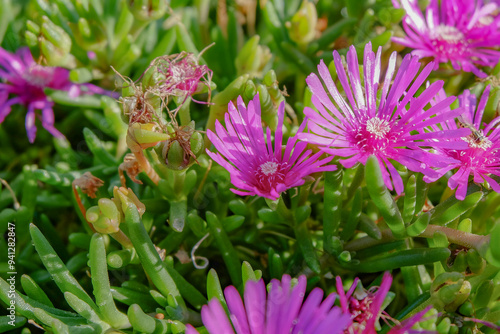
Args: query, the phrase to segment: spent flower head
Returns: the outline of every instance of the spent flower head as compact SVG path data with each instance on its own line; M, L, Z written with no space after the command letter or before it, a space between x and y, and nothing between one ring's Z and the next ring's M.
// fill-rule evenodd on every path
M435 176L427 176L423 179L428 182L433 182L451 170L458 169L448 180L448 186L452 189L457 189L455 195L457 199L463 200L466 195L470 176L473 175L473 181L477 183L487 182L496 192L500 192L500 186L497 180L494 180L491 176L495 175L500 177L500 128L497 126L500 121L500 117L498 117L483 127L482 119L490 90L490 85L484 91L478 103L475 95L471 94L469 90L465 90L463 94L458 97L460 106L463 110L461 114L457 113L456 116L459 120L458 124L454 119L440 123L440 127L446 130L454 130L461 127L465 127L472 130L470 135L457 138L447 139L451 143L466 143L467 147L460 149L456 147L444 148L436 147L438 154L455 159L455 161L446 166L440 168ZM446 93L442 90L433 103L435 104L446 98Z
M393 37L393 41L413 49L412 54L421 57L431 57L436 61L435 68L441 63L451 62L454 69L473 73L480 77L487 77L478 67L493 66L499 61L500 53L496 48L500 45L500 16L496 13L497 5L493 3L485 3L481 0L431 0L427 6L424 15L420 9L416 0L393 0L395 6L404 8L407 14L403 20L403 26L407 37Z
M260 334L294 334L305 333L328 334L343 333L351 321L348 314L343 314L339 307L333 306L337 295L331 294L323 300L323 289L314 288L304 302L307 281L305 275L300 276L295 283L289 275L283 275L282 280L272 279L266 296L266 288L263 280L246 282L243 301L235 286L230 286L225 289L224 293L229 315L225 311L218 299L212 299L208 304L202 307L202 321L210 334L232 334L237 333ZM199 333L188 324L186 334L192 334Z
M291 188L304 184L306 176L316 172L336 170L336 165L324 165L331 161L332 157L319 160L323 152L318 152L312 155L312 150L305 151L307 144L299 141L297 135L288 139L284 151L282 151L284 111L284 101L280 105L278 111L278 124L274 139L274 148L271 139L271 130L267 128L265 137L261 117L261 107L258 93L246 108L242 98L238 96L237 109L231 101L225 117L225 129L217 119L214 132L207 130L207 136L220 153L214 153L206 150L210 157L230 172L231 182L239 189L231 189L235 193L241 195L257 195L274 200L278 199L281 193ZM297 132L303 131L305 124L304 122Z
M50 67L41 65L35 62L29 48L21 48L14 55L0 47L0 77L4 82L0 84L0 124L11 111L11 106L17 104L22 105L28 109L25 122L28 139L32 144L35 140L37 128L35 124L36 118L40 119L44 128L55 137L62 138L65 136L54 127L54 114L53 109L54 103L45 93L44 88L67 91L69 96L74 98L84 94L105 94L109 95L110 93L98 87L91 84L78 84L72 83L69 79L69 70L59 67ZM37 113L38 109L42 113Z
M307 142L317 144L327 153L346 158L339 162L348 169L358 163L365 164L369 156L374 155L379 162L386 187L393 190L392 182L397 193L401 194L403 190L403 181L391 160L398 162L413 171L433 176L437 173L429 167L438 166L443 167L454 159L433 154L423 149L431 144L451 148L451 143L444 141L436 142L435 139L460 137L469 134L469 129L458 129L446 131L429 131L429 126L454 117L452 111L442 112L455 100L452 96L427 110L423 109L443 86L443 81L437 81L425 89L419 96L414 96L432 70L433 64L429 64L417 76L420 66L417 57L406 55L396 73L396 52L391 54L384 80L380 82L381 70L381 47L375 55L370 42L365 46L363 61L363 77L360 76L357 53L353 45L347 53L347 74L338 51L333 52L335 66L345 97L338 90L325 63L321 61L317 69L322 80L314 73L308 76L306 80L312 92L312 101L317 111L306 106L304 113L309 118L308 127L311 133L300 133L299 138Z
M212 70L206 65L199 65L199 55L197 58L194 54L183 51L182 53L166 56L158 57L152 63L156 68L161 78L159 84L152 89L157 95L163 98L169 98L174 97L181 98L181 105L189 96L195 102L203 104L208 104L209 102L198 101L192 98L192 95L201 91L200 83L208 90L209 96L211 93L211 86ZM205 51L203 50L200 56Z

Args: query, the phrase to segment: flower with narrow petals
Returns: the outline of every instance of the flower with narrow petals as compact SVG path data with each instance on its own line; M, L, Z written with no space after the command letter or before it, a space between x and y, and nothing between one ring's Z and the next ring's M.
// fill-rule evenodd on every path
M455 70L461 70L471 72L480 77L486 77L485 73L480 70L477 66L493 66L497 63L500 56L500 51L493 49L500 46L500 16L496 15L497 5L493 3L484 4L482 0L430 0L424 16L418 6L418 0L399 0L402 8L406 10L406 15L402 22L407 37L393 37L393 41L413 49L412 54L422 57L433 57L436 62L436 69L440 63L450 62ZM394 4L399 7L398 0L393 0Z
M376 333L375 325L383 312L381 308L385 298L390 288L392 281L392 276L386 271L379 287L373 287L368 290L358 287L359 278L356 278L346 294L340 277L336 277L336 286L340 301L340 306L345 314L350 314L352 322L346 332L350 334L365 334Z
M249 103L247 108L240 96L237 102L237 109L231 102L225 117L225 129L217 119L215 133L210 130L207 131L207 136L220 153L214 153L206 150L210 157L230 172L232 184L239 189L231 189L235 194L244 195L257 195L274 200L278 199L281 193L291 188L304 184L306 176L316 172L336 170L336 165L324 165L332 160L332 156L319 161L322 151L311 155L311 150L305 151L307 144L303 142L297 142L297 135L289 138L283 152L282 148L283 134L282 129L284 117L284 101L280 104L278 112L278 126L274 138L274 149L271 138L271 131L268 127L265 137L263 133L260 102L258 94ZM297 132L303 131L305 124L304 122Z
M491 177L491 175L500 176L500 128L497 126L500 121L500 117L493 120L482 129L482 118L489 94L490 89L489 85L484 91L482 96L478 104L476 97L467 90L459 97L459 104L464 110L462 114L455 115L459 118L459 125L453 120L441 123L440 126L446 130L454 130L460 127L467 127L473 129L470 135L448 140L451 143L466 143L467 147L463 149L453 148L437 148L438 153L444 156L454 158L455 162L451 163L447 166L439 169L434 177L427 176L423 179L427 182L433 182L449 171L454 169L458 169L453 176L448 179L448 186L452 189L457 189L455 195L457 199L463 200L466 195L469 178L472 174L474 182L479 183L487 182L496 192L500 192L500 186L498 182ZM443 90L433 103L435 103L447 97Z
M391 286L392 281L392 277L390 273L386 272L383 277L380 286L374 286L366 290L358 285L360 278L356 278L346 294L340 277L336 277L336 286L339 297L341 307L344 314L350 314L352 322L345 331L346 334L377 334L376 328L379 318L383 318L394 321L382 308L383 303ZM420 320L429 309L428 308L416 314L412 317L400 323L396 321L396 325L394 325L388 333L391 334L402 334L420 331L411 331L411 327Z
M400 195L403 190L403 180L390 160L398 162L410 170L432 176L437 173L429 167L436 166L444 166L453 159L436 155L423 149L427 146L450 146L450 142L435 142L439 138L452 138L466 135L471 131L467 129L459 129L447 131L429 131L429 126L451 118L455 115L451 111L443 112L454 100L452 96L426 110L424 108L444 85L442 81L434 82L418 96L414 96L432 70L433 64L428 64L417 77L420 66L417 57L407 55L403 60L395 76L397 53L391 55L384 79L380 83L381 69L381 47L375 55L369 42L364 49L363 68L363 79L360 79L358 60L355 48L352 45L347 54L347 74L338 51L333 51L334 61L338 76L346 97L342 96L335 84L326 65L322 60L318 66L319 74L322 80L314 73L308 76L306 80L312 92L312 101L317 111L307 107L303 111L309 119L308 125L310 132L298 134L300 139L320 146L325 152L338 156L348 158L339 160L344 167L349 168L358 163L365 164L369 156L373 155L378 159L386 186L392 190L394 185L395 191Z
M33 143L36 136L36 130L35 121L37 117L41 120L42 126L54 136L60 138L65 136L54 127L54 117L53 108L54 104L45 94L44 89L48 88L67 91L70 97L76 97L82 94L107 94L108 92L96 86L89 84L74 84L69 79L69 71L63 68L57 67L49 67L40 65L35 62L28 48L21 48L14 54L10 53L2 48L0 48L0 77L4 82L0 84L0 124L4 121L5 117L10 113L12 105L19 104L25 106L28 110L25 123L29 141ZM41 114L36 113L37 110L41 110Z
M317 288L313 289L305 301L303 301L307 283L305 275L300 276L295 285L289 275L283 275L281 281L274 279L271 282L268 294L263 280L246 282L243 301L234 285L227 287L224 292L229 314L226 313L219 300L213 298L207 305L203 305L201 314L204 325L210 334L300 334L331 334L342 333L351 323L349 314L342 314L341 308L333 306L336 298L336 294L331 294L323 300L323 290ZM199 333L188 324L186 334L192 334Z

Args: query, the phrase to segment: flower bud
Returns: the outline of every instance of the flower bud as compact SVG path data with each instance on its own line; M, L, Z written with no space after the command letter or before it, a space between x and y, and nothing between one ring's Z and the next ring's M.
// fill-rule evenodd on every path
M433 304L438 310L443 309L448 312L453 312L468 299L471 291L471 284L464 279L464 275L462 273L454 272L446 273L446 272L439 275L434 281L431 286L431 297Z
M204 148L204 144L202 135L194 130L194 120L188 125L179 127L178 129L174 130L170 140L165 142L161 148L161 155L167 167L174 170L181 170L185 169L196 161L196 156L200 154Z
M140 217L145 213L146 209L145 205L141 202L130 188L119 187L115 186L113 190L113 194L114 196L112 200L115 203L116 207L120 209L120 213L122 221L124 218L124 211L126 211L129 203L133 203L137 207Z
M130 0L126 2L130 11L137 20L144 21L153 21L158 19L162 17L166 13L167 7L167 1L159 0Z
M155 146L157 144L162 141L166 141L170 138L169 134L162 132L156 128L158 126L154 123L148 123L144 124L138 123L132 123L129 127L126 139L127 145L133 152L137 149L143 149Z
M316 28L318 19L315 5L311 2L304 0L298 11L294 15L291 20L285 24L289 32L290 38L295 42L299 44L306 44L310 42L315 38L316 32Z
M115 233L119 231L119 225L121 221L120 213L114 202L112 200L105 198L101 198L98 202L98 206L94 206L88 209L86 214L86 218L88 222L92 224L97 232L105 234Z
M70 52L72 44L71 38L63 29L52 22L47 16L42 16L41 32L41 36L39 37L40 49L49 66L62 66L72 68L76 66L76 61L74 57Z

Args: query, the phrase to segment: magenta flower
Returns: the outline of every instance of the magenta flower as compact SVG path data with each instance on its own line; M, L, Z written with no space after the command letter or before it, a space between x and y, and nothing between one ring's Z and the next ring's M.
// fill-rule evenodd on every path
M482 0L441 0L439 5L439 0L431 0L426 9L425 18L418 6L418 2L414 0L399 0L402 6L406 11L406 15L403 21L403 26L407 36L403 38L393 36L393 41L413 49L412 54L422 57L431 57L435 59L435 70L442 63L450 62L455 70L461 70L471 72L480 77L486 77L485 73L480 70L478 66L495 66L500 56L500 51L492 49L500 45L500 16L496 15L497 5L492 3L484 4ZM398 0L392 0L394 4L399 7Z
M341 308L332 306L336 298L336 294L331 294L323 301L323 291L318 288L313 289L305 301L303 302L307 282L304 275L299 277L296 285L292 287L292 281L289 275L283 275L281 282L275 279L271 281L269 292L266 297L266 288L263 280L255 281L248 281L245 286L243 301L234 285L227 287L224 292L227 304L229 316L225 311L218 299L212 299L208 304L203 306L201 314L204 325L210 334L271 334L324 334L343 333L350 323L349 314L342 314ZM192 326L188 325L185 334L193 334L198 333Z
M346 332L352 334L367 334L376 333L375 325L383 312L381 308L385 298L390 288L392 281L392 277L389 272L385 272L380 287L373 287L368 290L358 288L359 278L356 278L347 293L344 292L342 281L340 277L336 277L336 286L340 301L340 305L344 314L350 314L352 322Z
M375 55L369 42L365 47L363 63L364 67L363 87L361 82L357 54L353 45L347 53L347 74L337 50L333 52L334 60L339 80L348 100L342 96L333 81L327 66L321 60L318 69L322 82L315 73L308 76L306 80L312 92L312 102L318 111L305 107L304 112L309 119L308 126L310 133L299 133L299 139L319 145L325 152L338 156L348 158L339 160L344 167L349 168L358 163L365 164L370 155L374 155L378 159L386 186L392 190L392 182L397 193L401 194L403 190L403 181L390 159L398 162L413 171L433 176L437 173L429 167L438 166L443 167L454 159L433 154L423 149L427 146L451 147L449 142L443 141L436 142L435 139L452 138L467 135L470 130L460 129L428 132L429 126L452 118L454 113L448 110L443 112L454 100L452 96L427 110L423 110L443 85L442 81L436 81L415 98L415 94L432 70L433 64L427 65L417 77L420 65L416 57L408 55L404 58L394 78L397 53L391 55L384 80L380 84L381 64L381 47ZM324 89L323 82L329 92Z
M257 195L275 200L279 198L280 194L290 188L302 185L306 176L316 172L336 170L336 165L324 165L331 161L332 156L319 161L322 151L311 155L311 150L305 151L307 144L303 142L297 142L297 135L288 139L284 152L282 148L283 134L282 129L284 117L284 101L280 104L278 112L278 126L274 138L274 149L271 139L271 131L268 127L264 138L261 116L260 102L258 94L249 103L247 108L240 96L237 102L237 109L231 102L225 117L225 129L217 119L215 127L216 131L207 130L207 136L220 153L214 153L206 150L210 157L230 172L232 184L239 189L230 189L235 193L241 195ZM306 124L303 124L297 132L302 132Z
M491 177L491 175L500 176L500 128L496 127L500 121L500 117L493 120L482 129L482 118L489 94L490 89L489 85L485 90L478 104L477 105L476 97L467 90L463 94L459 96L459 104L463 109L463 113L455 116L460 117L462 125L473 129L472 134L460 138L448 139L450 143L457 144L456 148L437 148L438 153L444 156L453 158L456 162L452 162L447 166L443 167L438 170L436 175L423 177L426 182L433 182L449 171L458 168L454 175L449 178L448 185L451 189L457 189L455 194L456 198L462 200L465 198L470 175L473 175L473 181L477 183L487 182L496 192L500 192L500 186L498 182ZM455 120L440 123L441 128L445 130L454 130L459 127ZM443 90L433 103L439 103L440 100L447 98ZM459 144L466 143L468 147L461 149L457 148Z
M28 138L31 143L34 142L36 135L35 119L38 117L42 122L42 126L54 136L60 138L65 136L54 127L53 102L45 95L44 88L48 88L67 91L69 96L76 97L82 94L108 94L108 92L100 88L90 84L81 85L72 83L69 79L69 71L59 67L49 67L40 65L35 62L28 48L22 48L17 51L16 54L12 54L0 47L0 77L5 82L0 84L0 124L4 121L5 117L10 113L12 105L18 104L22 105L28 109L25 122ZM37 114L36 110L41 110L41 114Z
M403 334L412 332L410 328L419 321L429 309L429 307L408 319L400 323L391 318L382 308L383 303L391 286L392 281L392 277L389 272L385 272L379 287L374 286L366 290L358 286L359 278L356 278L346 294L344 291L342 281L340 277L336 277L336 286L340 301L340 305L344 314L350 314L352 322L344 333L351 334L376 334L376 324L381 317L387 320L395 321L397 323L389 330L388 334ZM412 331L416 333L422 333L419 331Z

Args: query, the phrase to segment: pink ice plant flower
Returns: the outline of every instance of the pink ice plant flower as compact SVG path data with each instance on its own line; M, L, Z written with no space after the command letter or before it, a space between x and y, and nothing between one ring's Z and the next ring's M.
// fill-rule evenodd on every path
M69 79L69 70L58 67L49 67L40 65L35 62L29 48L21 48L14 55L0 47L0 78L4 80L0 85L0 123L2 123L11 110L11 106L17 104L22 105L28 109L25 122L27 134L30 143L34 142L36 135L36 128L35 121L37 117L41 120L43 127L54 136L60 138L64 138L64 135L54 127L54 116L53 109L54 103L44 92L44 88L67 91L70 97L76 97L82 94L108 94L110 93L96 86L89 84L78 84L72 83ZM42 113L37 113L38 109Z
M201 313L203 323L210 334L318 334L339 334L344 332L351 322L350 314L343 314L339 307L333 306L337 295L332 293L323 300L323 290L319 288L313 289L304 302L307 282L305 275L300 276L295 285L289 275L284 274L281 281L273 278L266 297L266 288L263 280L255 281L247 281L245 286L243 300L234 286L227 287L224 292L228 312L227 314L218 299L212 299L208 304L203 306ZM186 329L186 334L192 334L199 333L189 324Z
M380 318L388 320L394 321L382 308L385 299L391 286L392 281L392 277L389 272L385 272L382 279L380 286L374 286L366 290L359 286L359 278L355 278L353 283L345 294L341 277L336 277L336 287L339 297L340 305L344 314L349 314L352 321L348 328L345 331L346 334L377 334L376 326ZM388 334L422 333L422 331L410 330L424 315L430 308L426 309L416 314L410 318L400 323L398 322L389 330Z
M384 80L380 84L381 64L381 47L375 55L369 42L364 49L363 68L363 77L361 81L356 50L352 45L347 54L347 74L338 51L333 52L334 62L339 80L345 94L345 98L338 90L323 60L318 66L319 77L313 73L305 79L312 92L312 103L317 110L307 107L303 111L309 119L308 126L310 133L299 133L299 139L318 145L327 153L345 158L339 162L348 169L358 163L365 164L369 156L373 155L377 158L381 168L384 183L390 190L394 189L400 195L403 190L403 181L391 160L395 161L405 166L410 170L434 177L436 173L431 167L439 166L443 167L456 159L433 154L423 149L430 145L451 148L452 143L440 139L464 136L470 133L470 129L457 129L446 131L429 131L429 126L454 117L454 113L447 108L455 98L450 97L426 110L424 108L443 86L443 81L436 81L427 88L416 98L415 94L434 67L430 63L417 75L420 68L419 58L409 55L405 56L395 76L397 55L395 51L390 57ZM466 143L462 143L460 148L466 148Z
M492 3L485 4L482 0L430 0L425 11L425 17L420 9L416 0L392 0L396 7L400 6L407 12L403 20L403 26L407 36L403 37L393 37L393 41L413 49L412 54L422 57L431 57L435 59L435 70L440 63L451 62L454 69L473 73L479 77L487 77L478 67L496 65L500 57L500 51L493 49L500 46L500 16L496 13L498 8L496 4Z
M438 153L444 156L453 158L455 161L446 166L439 169L436 175L423 177L426 182L433 182L451 170L457 170L448 180L448 186L452 189L456 189L455 195L457 199L463 200L466 196L470 176L473 175L473 181L477 183L487 182L495 192L500 192L500 184L490 176L494 175L500 177L500 128L496 126L500 123L500 117L496 118L489 123L483 126L482 119L484 111L488 98L490 90L490 85L484 91L478 103L475 95L466 90L463 94L459 96L459 103L462 108L463 112L455 114L459 121L458 125L455 119L440 123L440 127L445 130L454 130L460 127L466 127L474 129L472 134L460 138L448 139L449 143L466 143L467 147L460 149L458 147L444 148L437 148ZM433 103L437 103L446 98L446 93L442 90Z
M237 109L231 101L225 116L225 129L217 119L215 126L215 132L208 130L207 135L219 153L207 152L210 157L230 172L231 182L237 189L230 189L238 195L256 195L275 200L279 198L280 194L288 189L304 184L306 176L316 172L336 170L336 165L324 165L332 160L331 156L320 161L321 151L311 155L312 150L306 150L307 143L298 141L297 135L289 138L284 149L282 149L283 133L282 129L284 118L284 102L281 103L278 109L278 124L274 139L274 148L271 139L271 130L267 128L265 137L261 117L261 108L258 93L246 107L240 95L237 100ZM304 122L297 132L302 132L305 126Z

